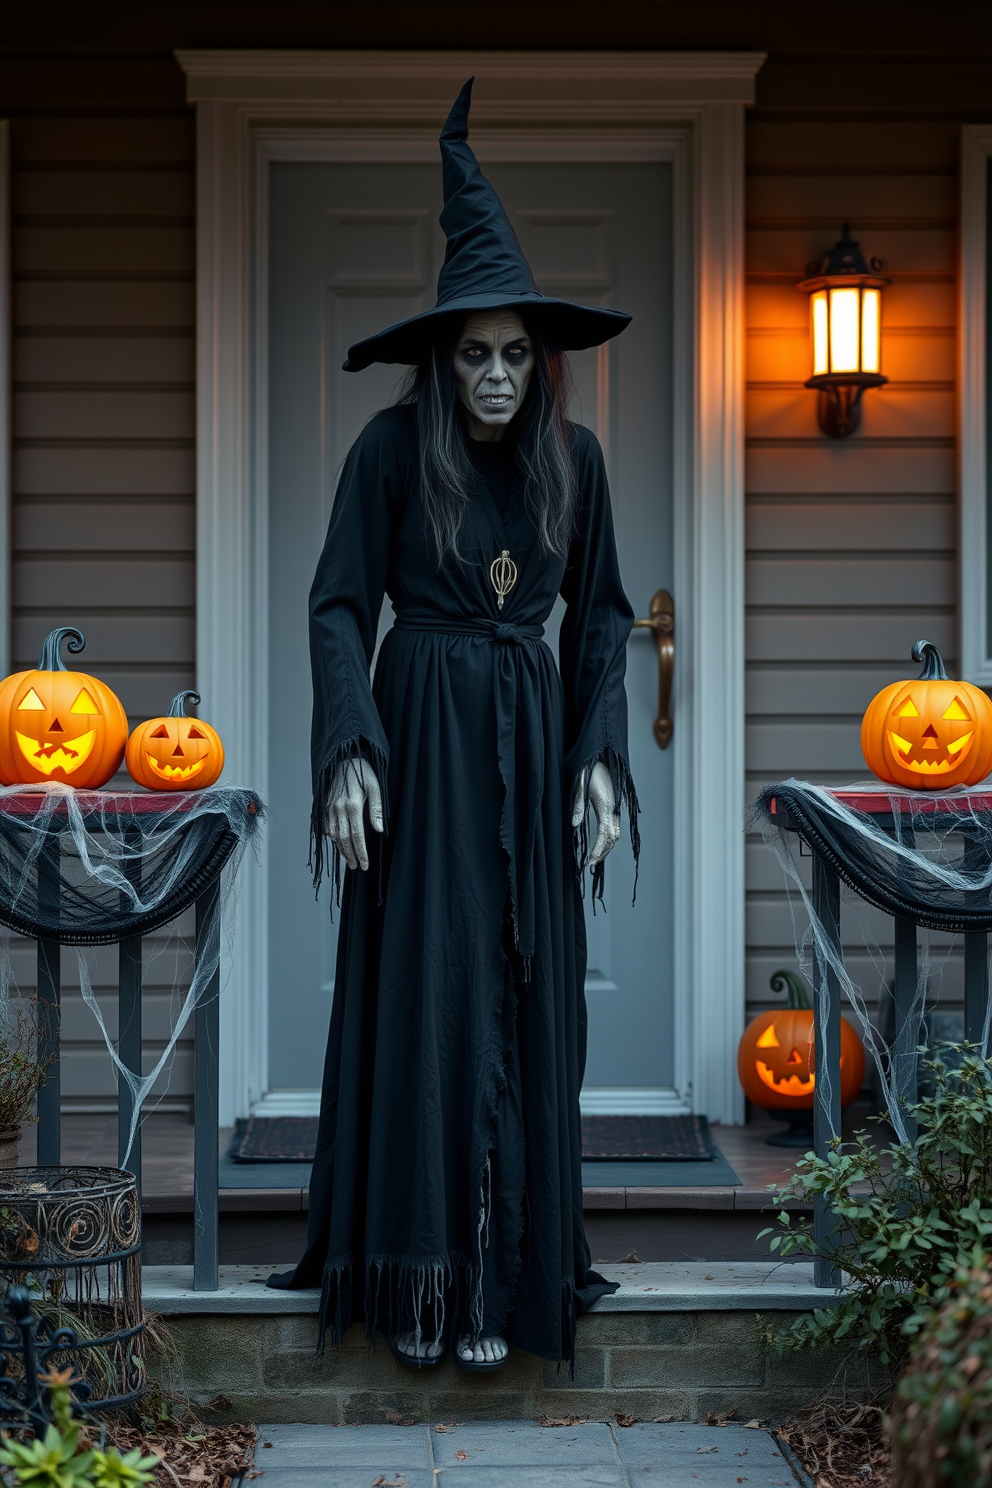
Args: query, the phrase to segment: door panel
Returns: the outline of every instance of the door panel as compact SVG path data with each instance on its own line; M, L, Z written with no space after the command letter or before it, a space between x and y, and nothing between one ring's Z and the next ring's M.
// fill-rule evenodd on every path
M270 1084L275 1090L318 1086L331 996L336 935L324 902L315 905L305 868L309 816L309 670L305 604L341 461L368 416L389 401L405 369L377 365L356 376L339 370L349 343L431 305L444 244L438 225L440 178L435 166L272 165L270 186L270 718ZM638 614L644 614L656 588L671 587L671 403L672 399L671 180L667 165L487 167L487 173L506 205L543 292L629 309L636 319L619 340L573 356L574 416L596 431L607 457L624 585ZM608 862L606 912L588 910L590 1032L586 1087L657 1088L674 1084L671 955L671 755L659 751L650 732L657 701L657 658L651 635L635 631L628 654L631 761L641 801L642 856L637 905L632 907L633 868L628 842L622 841ZM555 651L561 602L547 630ZM380 638L392 621L387 604L380 626Z

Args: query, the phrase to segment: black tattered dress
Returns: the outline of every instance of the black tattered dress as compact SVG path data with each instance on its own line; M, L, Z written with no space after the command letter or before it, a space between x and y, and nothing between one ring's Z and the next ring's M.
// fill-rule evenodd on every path
M386 784L386 835L368 830L370 869L346 873L317 1150L311 1178L308 1248L297 1270L273 1281L280 1286L322 1286L321 1325L338 1341L354 1316L364 1314L368 1335L419 1330L424 1338L503 1333L519 1346L552 1361L573 1358L575 1317L614 1286L592 1271L582 1214L579 1096L585 1057L585 934L577 865L584 853L584 834L572 837L571 810L583 770L602 758L637 824L626 749L625 648L633 616L620 583L605 470L595 436L577 425L569 431L580 504L568 562L544 553L524 506L511 443L469 447L479 478L459 535L465 561L437 567L420 509L415 409L400 406L380 413L366 426L346 461L311 595L314 825L318 834L330 779L342 760L366 761ZM489 568L504 547L518 567L518 579L500 611ZM542 632L560 590L567 603L557 667ZM384 593L396 610L370 685L369 672Z

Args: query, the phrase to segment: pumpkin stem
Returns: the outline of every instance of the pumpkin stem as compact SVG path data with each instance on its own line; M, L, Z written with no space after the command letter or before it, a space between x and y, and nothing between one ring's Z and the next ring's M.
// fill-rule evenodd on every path
M775 972L770 979L770 988L777 993L787 987L788 991L786 1008L796 1010L809 1010L810 1005L807 997L805 983L801 976L795 972L785 968Z
M185 690L175 695L170 704L168 717L186 718L185 709L185 703L188 698L195 705L199 705L201 701L199 693L194 690Z
M85 639L81 632L73 627L61 627L51 632L46 638L42 645L38 667L38 671L66 671L60 652L61 643L68 638L68 651L75 655L84 649Z
M948 680L948 676L939 651L933 643L927 640L918 640L914 645L912 651L912 659L917 663L924 663L924 668L919 680Z

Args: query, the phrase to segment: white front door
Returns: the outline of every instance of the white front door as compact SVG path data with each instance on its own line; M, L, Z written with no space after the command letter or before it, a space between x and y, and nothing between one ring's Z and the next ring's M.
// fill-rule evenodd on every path
M404 369L376 366L356 376L339 370L349 343L431 305L444 243L437 225L441 172L426 165L321 165L270 164L269 323L269 881L268 926L269 1086L291 1108L304 1109L319 1086L333 983L336 936L325 895L315 904L306 865L310 800L307 596L342 461L365 420L391 398ZM672 182L670 165L501 165L486 171L506 205L542 291L629 310L635 321L618 341L574 357L576 418L596 431L607 456L624 584L637 615L644 615L657 588L672 588ZM675 1103L672 889L672 753L659 751L652 733L658 693L657 656L649 632L638 631L627 651L631 762L641 802L642 857L637 902L632 908L633 864L625 841L608 864L606 912L587 913L589 1046L584 1103L594 1109L672 1109ZM380 635L392 620L386 605ZM548 637L555 647L557 616Z

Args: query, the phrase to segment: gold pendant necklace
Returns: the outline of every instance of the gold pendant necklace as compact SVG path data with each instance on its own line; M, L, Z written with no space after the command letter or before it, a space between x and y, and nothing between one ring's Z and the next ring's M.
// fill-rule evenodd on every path
M498 608L503 609L504 600L514 586L517 580L518 573L516 564L510 558L508 550L504 548L498 558L493 561L489 571L491 583L498 597Z

